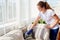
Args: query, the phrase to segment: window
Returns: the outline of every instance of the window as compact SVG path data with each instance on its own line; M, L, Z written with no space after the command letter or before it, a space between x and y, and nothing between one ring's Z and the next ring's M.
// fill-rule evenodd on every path
M0 0L0 25L2 22L2 0Z
M14 25L15 27L15 23L17 26L18 22L17 21L16 23L17 19L16 15L17 17L16 12L16 0L0 0L0 31L2 27L4 33L3 34L7 33L6 32L6 27L12 27L9 25Z
M16 16L16 0L0 0L0 24L10 22L14 20L15 20Z
M4 23L3 22L6 11L6 4L5 0L0 0L0 24Z
M16 1L14 0L7 0L7 12L9 16L8 19L11 20L9 19L14 19L16 16Z

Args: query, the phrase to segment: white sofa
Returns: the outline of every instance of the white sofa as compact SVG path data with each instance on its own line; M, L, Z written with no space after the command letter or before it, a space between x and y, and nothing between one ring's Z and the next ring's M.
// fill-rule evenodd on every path
M14 30L0 37L0 40L24 40L22 31L20 30Z
M0 37L0 40L24 40L23 36L23 32L24 30L25 32L26 28L25 26L24 28L11 31L8 33ZM35 38L37 39L34 40L41 40L40 35L41 30L40 32L41 28L39 28L45 25L43 24L38 24L34 29L35 34ZM48 31L45 33L46 35L45 36L46 39L48 39L49 34L47 35L46 33L48 32ZM30 26L26 29L28 30L32 28ZM23 30L22 31L22 29L23 29ZM39 34L38 35L38 33L39 33Z
M11 37L0 37L0 40L15 40Z

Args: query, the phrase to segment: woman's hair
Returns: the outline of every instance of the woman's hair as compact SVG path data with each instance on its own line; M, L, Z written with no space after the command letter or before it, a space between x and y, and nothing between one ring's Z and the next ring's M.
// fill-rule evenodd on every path
M48 3L47 2L39 1L39 3L37 5L43 8L44 7L46 9L52 9Z

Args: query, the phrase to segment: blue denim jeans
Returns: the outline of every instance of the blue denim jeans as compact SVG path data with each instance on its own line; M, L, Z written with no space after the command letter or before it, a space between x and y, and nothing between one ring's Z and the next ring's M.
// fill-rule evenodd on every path
M55 29L50 29L50 40L56 40L59 28Z

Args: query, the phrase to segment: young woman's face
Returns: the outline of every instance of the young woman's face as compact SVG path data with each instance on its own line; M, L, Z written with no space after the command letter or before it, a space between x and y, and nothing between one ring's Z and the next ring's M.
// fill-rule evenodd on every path
M42 9L40 6L37 6L38 10L41 11L42 11L43 7Z

